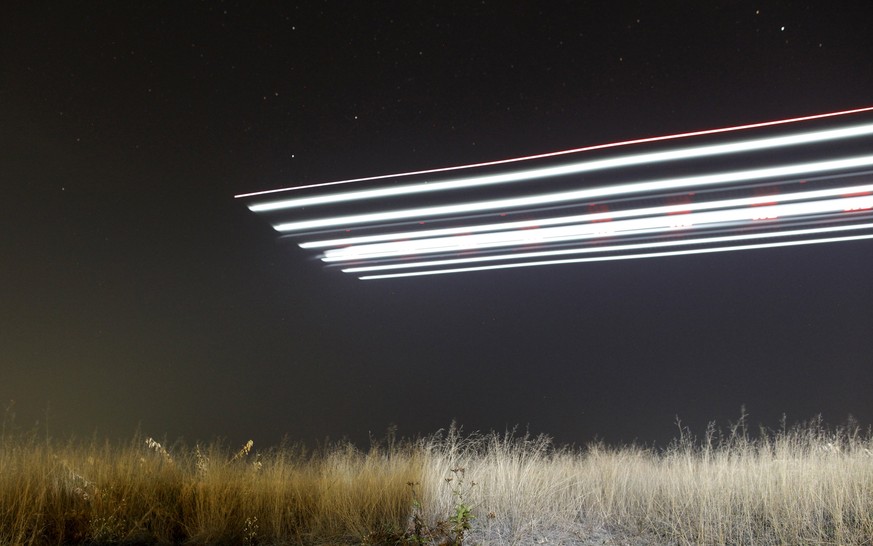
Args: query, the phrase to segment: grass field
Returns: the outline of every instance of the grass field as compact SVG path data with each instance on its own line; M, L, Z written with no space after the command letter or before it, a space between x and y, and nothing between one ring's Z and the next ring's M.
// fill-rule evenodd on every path
M698 439L683 431L670 447L663 449L595 444L579 449L555 447L547 438L508 434L462 434L456 427L419 440L397 441L390 437L365 451L340 443L311 452L291 445L259 451L249 443L239 449L216 443L208 446L173 444L138 437L123 446L99 441L59 443L33 434L3 432L0 443L0 544L417 544L873 544L873 438L852 426L831 429L816 420L799 427L749 433L742 422L721 432L712 427Z

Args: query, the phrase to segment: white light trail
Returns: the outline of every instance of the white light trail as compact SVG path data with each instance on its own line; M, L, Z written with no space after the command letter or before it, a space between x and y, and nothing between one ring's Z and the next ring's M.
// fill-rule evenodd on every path
M873 111L873 107L861 108L764 122L674 134L663 136L642 138L589 146L578 148L507 159L455 166L357 178L254 192L236 195L235 198L244 198L305 189L341 185L358 182L407 177L417 175L429 174L484 167L541 159L604 149L709 135L809 121Z
M407 269L415 269L496 261L518 260L579 254L590 254L662 248L676 246L690 246L772 238L793 237L873 228L873 223L866 223L780 231L700 238L625 244L603 246L494 255L386 264L353 267L341 269L345 273L358 273Z
M773 178L805 175L854 168L873 166L873 154L856 157L730 172L675 178L537 195L518 198L512 198L438 206L342 216L277 224L273 228L280 232L302 231L370 223L385 222L454 214L465 214L489 210L539 206L650 191L660 191L707 186L732 182L740 182Z
M555 260L492 265L450 269L419 271L362 276L359 280L370 280L459 273L502 269L595 262L663 257L759 249L853 241L873 239L873 234L837 237L796 241L787 241L768 243L694 249L650 253Z
M263 212L376 198L425 193L455 189L461 189L589 172L670 161L714 156L749 151L757 151L804 144L824 142L873 134L873 124L865 124L852 127L765 138L675 150L671 150L572 163L563 165L468 177L440 182L423 183L279 200L248 205L251 211Z
M684 225L698 226L752 221L759 219L833 213L855 208L862 209L873 207L873 196L857 197L728 209L724 210L683 214L680 218L667 215L599 223L591 223L524 230L515 230L469 235L380 243L327 250L323 259L327 262L354 261L381 258L390 258L429 253L456 252L503 247L507 246L554 243L601 237L606 233L617 236L644 232L675 230L678 219Z
M305 242L298 244L303 249L316 249L347 246L390 241L438 237L515 229L526 229L574 223L591 222L660 214L676 214L702 210L767 204L776 201L785 202L873 192L873 184L868 184L794 193L672 205L549 218L479 225L472 225L439 229L386 233L382 234Z

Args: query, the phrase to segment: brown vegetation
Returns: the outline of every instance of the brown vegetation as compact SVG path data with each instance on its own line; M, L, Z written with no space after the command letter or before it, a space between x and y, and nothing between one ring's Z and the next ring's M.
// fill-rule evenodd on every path
M816 420L801 427L748 435L741 423L722 434L712 428L699 440L685 432L667 450L592 445L584 449L556 448L544 437L490 434L463 435L455 428L422 440L375 445L365 452L345 443L312 452L290 446L256 452L250 443L233 452L218 442L207 447L164 444L139 437L127 445L72 442L61 444L29 434L4 433L0 439L0 544L152 543L235 544L505 544L537 542L591 544L594 538L605 544L871 544L873 530L873 439L850 426L831 431Z

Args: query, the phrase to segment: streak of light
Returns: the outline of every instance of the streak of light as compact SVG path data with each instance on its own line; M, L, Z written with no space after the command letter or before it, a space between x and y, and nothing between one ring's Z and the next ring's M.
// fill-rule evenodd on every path
M490 224L464 226L430 230L410 231L305 242L298 244L303 249L316 249L400 240L417 239L515 229L523 229L584 222L591 222L660 214L671 214L714 209L766 204L774 202L774 196L765 195L753 197L663 206L559 217ZM866 192L873 192L873 184L862 185L784 194L778 196L779 203L844 195L860 194Z
M262 212L375 198L428 193L453 189L462 189L590 172L670 161L714 156L749 151L755 151L842 139L873 134L873 123L859 126L758 139L675 150L670 150L572 163L563 165L468 177L440 182L424 183L280 200L249 205L251 211Z
M525 230L514 230L498 232L372 244L327 250L323 259L326 262L346 261L393 257L416 254L465 251L508 246L562 242L599 237L605 234L614 235L656 230L675 230L677 218L669 216L656 216L604 223L591 223ZM686 225L722 224L772 218L833 213L855 208L862 209L873 206L873 196L823 200L714 211L689 213L682 215L681 222Z
M577 248L471 257L411 262L352 267L341 269L345 273L357 273L447 266L495 261L518 260L579 254L606 253L611 252L662 248L676 246L689 246L785 237L793 237L873 228L873 223L868 223L770 232L676 240Z
M301 231L350 225L401 220L413 218L421 219L427 217L469 213L489 210L539 206L585 199L591 199L650 191L663 191L681 188L693 188L731 182L739 182L781 177L804 175L873 165L873 154L857 157L746 170L632 183L530 196L438 206L324 218L278 224L273 227L280 232Z
M370 280L459 273L514 268L594 262L652 258L747 250L842 242L873 239L873 234L792 241L707 248L612 256L606 256L532 262L501 264L463 268L420 271L360 276L359 280Z
M341 185L358 182L380 180L446 172L466 169L486 167L547 158L604 149L709 135L815 120L872 111L873 107L861 108L757 123L653 137L629 140L553 152L479 163L415 171L350 179L247 193L235 195L235 198L245 198L304 189Z

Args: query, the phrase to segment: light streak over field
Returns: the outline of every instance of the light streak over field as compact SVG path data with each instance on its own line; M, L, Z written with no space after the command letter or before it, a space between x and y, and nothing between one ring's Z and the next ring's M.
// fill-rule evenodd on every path
M285 223L273 226L278 232L302 231L372 223L389 222L414 218L419 219L456 214L466 214L491 210L533 207L583 200L654 191L664 191L686 188L690 189L726 183L805 175L869 166L873 165L873 154L858 157L739 171L649 181L521 197L447 205L343 216Z
M652 207L531 220L479 225L471 225L440 229L388 233L368 236L352 237L299 243L300 248L313 249L357 245L390 241L439 237L515 229L526 229L565 224L619 219L660 214L678 214L701 210L768 204L776 201L785 202L873 192L873 184L861 185L793 193L774 196L770 195L723 200Z
M873 234L792 241L722 247L715 247L664 252L582 258L533 262L528 262L450 269L420 271L363 276L359 277L360 280L370 280L447 274L527 267L532 267L608 261L653 258L723 252L772 248L864 240L873 239Z
M681 222L683 229L708 225L755 221L759 219L812 215L842 212L848 209L867 209L873 207L873 196L823 200L798 203L726 209L721 211L700 212L684 214L680 217L664 215L605 223L590 223L556 227L525 230L514 230L492 233L381 243L328 250L323 258L325 262L350 261L382 258L396 258L410 255L478 250L520 245L558 243L600 237L676 230L677 222Z
M661 151L614 158L585 161L556 166L469 177L439 182L424 183L307 197L295 198L249 205L253 212L263 212L384 197L388 197L476 187L538 179L671 161L715 156L742 152L768 150L775 148L830 141L873 134L873 123L858 126L775 137L756 139L724 144L718 144L685 149Z
M435 275L527 267L702 254L873 239L873 106L851 110L768 122L625 141L496 161L369 177L238 195L247 199L248 209L268 216L274 229L307 250L315 250L322 262L365 280ZM826 119L867 112L862 121L844 122L841 127L808 126L761 134L752 133L721 140L627 151L618 148ZM615 153L575 157L570 154L615 148ZM379 180L386 182L344 189L332 186ZM272 194L305 188L314 190L297 196ZM462 173L464 169L504 166L504 168ZM402 180L406 176L438 174L432 177ZM526 161L550 159L554 161L520 165Z
M441 173L467 169L479 168L554 157L591 151L649 143L747 130L830 118L873 111L873 107L861 108L771 121L675 134L663 136L643 138L589 146L559 151L500 160L455 166L357 178L247 193L235 195L235 198L246 198L298 190L348 184L358 182L400 178L418 175Z
M487 262L492 261L518 260L579 254L591 254L621 251L653 249L677 246L687 246L786 237L793 237L873 228L873 223L866 223L818 228L814 228L734 235L641 243L636 243L545 251L528 252L475 257L386 264L345 268L341 270L345 273L358 273L407 269L413 269Z

